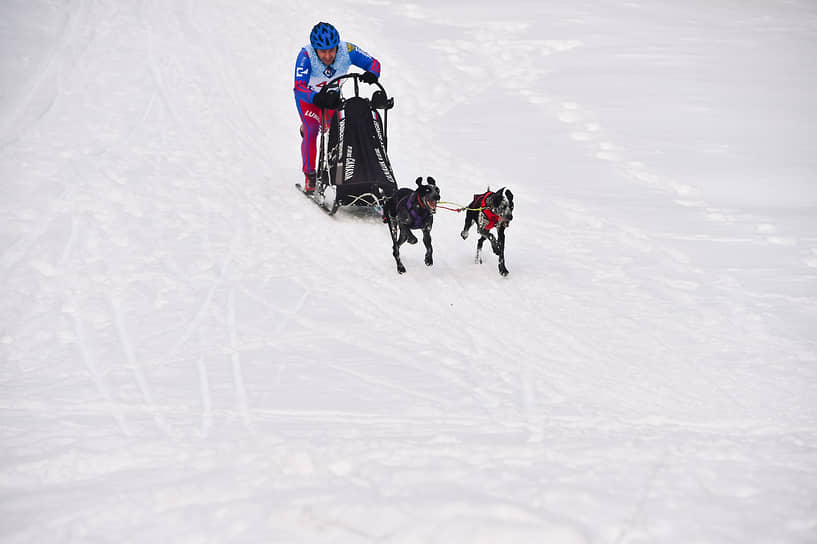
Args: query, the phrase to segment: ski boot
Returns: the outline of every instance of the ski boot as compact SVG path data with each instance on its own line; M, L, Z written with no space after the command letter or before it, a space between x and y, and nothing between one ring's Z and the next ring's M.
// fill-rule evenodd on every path
M305 176L304 193L310 195L314 193L316 185L316 172L306 173Z

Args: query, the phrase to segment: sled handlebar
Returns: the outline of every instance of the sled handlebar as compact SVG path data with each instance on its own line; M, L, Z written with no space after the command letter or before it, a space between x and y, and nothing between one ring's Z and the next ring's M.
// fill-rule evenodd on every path
M380 82L377 81L369 85L376 85L379 90L372 95L372 107L378 109L391 109L394 105L394 97L388 97L387 92ZM356 73L349 73L335 78L326 83L326 88L335 87L340 89L342 81L348 79L354 79L354 97L360 97L359 87L362 74Z

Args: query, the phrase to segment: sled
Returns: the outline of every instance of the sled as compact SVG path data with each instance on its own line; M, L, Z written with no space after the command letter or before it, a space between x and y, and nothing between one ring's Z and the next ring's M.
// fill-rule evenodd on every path
M340 105L329 121L328 137L321 131L316 185L313 200L332 216L342 206L372 206L382 208L383 203L398 189L387 153L387 114L394 104L394 98L388 98L385 90L379 82L374 83L378 88L369 99L360 95L360 74L351 73L332 80L326 85L340 89L349 80L353 80L354 95L347 98L342 97ZM321 111L321 127L325 126L326 109Z

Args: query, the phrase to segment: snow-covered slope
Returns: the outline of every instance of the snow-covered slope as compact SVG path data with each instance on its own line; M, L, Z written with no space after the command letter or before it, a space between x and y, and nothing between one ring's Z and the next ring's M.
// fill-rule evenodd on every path
M446 2L352 1L321 9L295 1L73 2L11 1L0 4L0 408L0 540L7 542L311 542L465 543L812 542L817 538L817 239L815 173L817 8L805 1L717 5L706 2ZM474 265L474 239L461 240L462 215L439 209L434 228L435 265L426 268L419 246L404 246L405 276L395 273L388 232L374 212L346 209L329 218L291 188L299 178L298 123L291 92L294 57L318 20L327 20L383 62L382 81L398 102L389 119L391 160L402 186L429 174L437 179L444 200L464 205L475 192L508 185L516 195L515 219L508 233L508 278L499 277L493 255Z

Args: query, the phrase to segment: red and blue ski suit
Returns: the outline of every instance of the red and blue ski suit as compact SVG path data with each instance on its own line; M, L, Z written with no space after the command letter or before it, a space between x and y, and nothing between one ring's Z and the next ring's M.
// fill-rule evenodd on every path
M296 60L294 79L294 95L297 109L301 119L303 137L301 147L301 151L304 174L315 172L316 148L316 140L320 129L321 109L312 103L314 97L327 82L336 77L346 74L352 65L373 73L379 77L381 67L378 61L352 43L340 41L334 62L329 66L324 65L310 44L302 48ZM326 119L327 125L333 111L328 109Z

